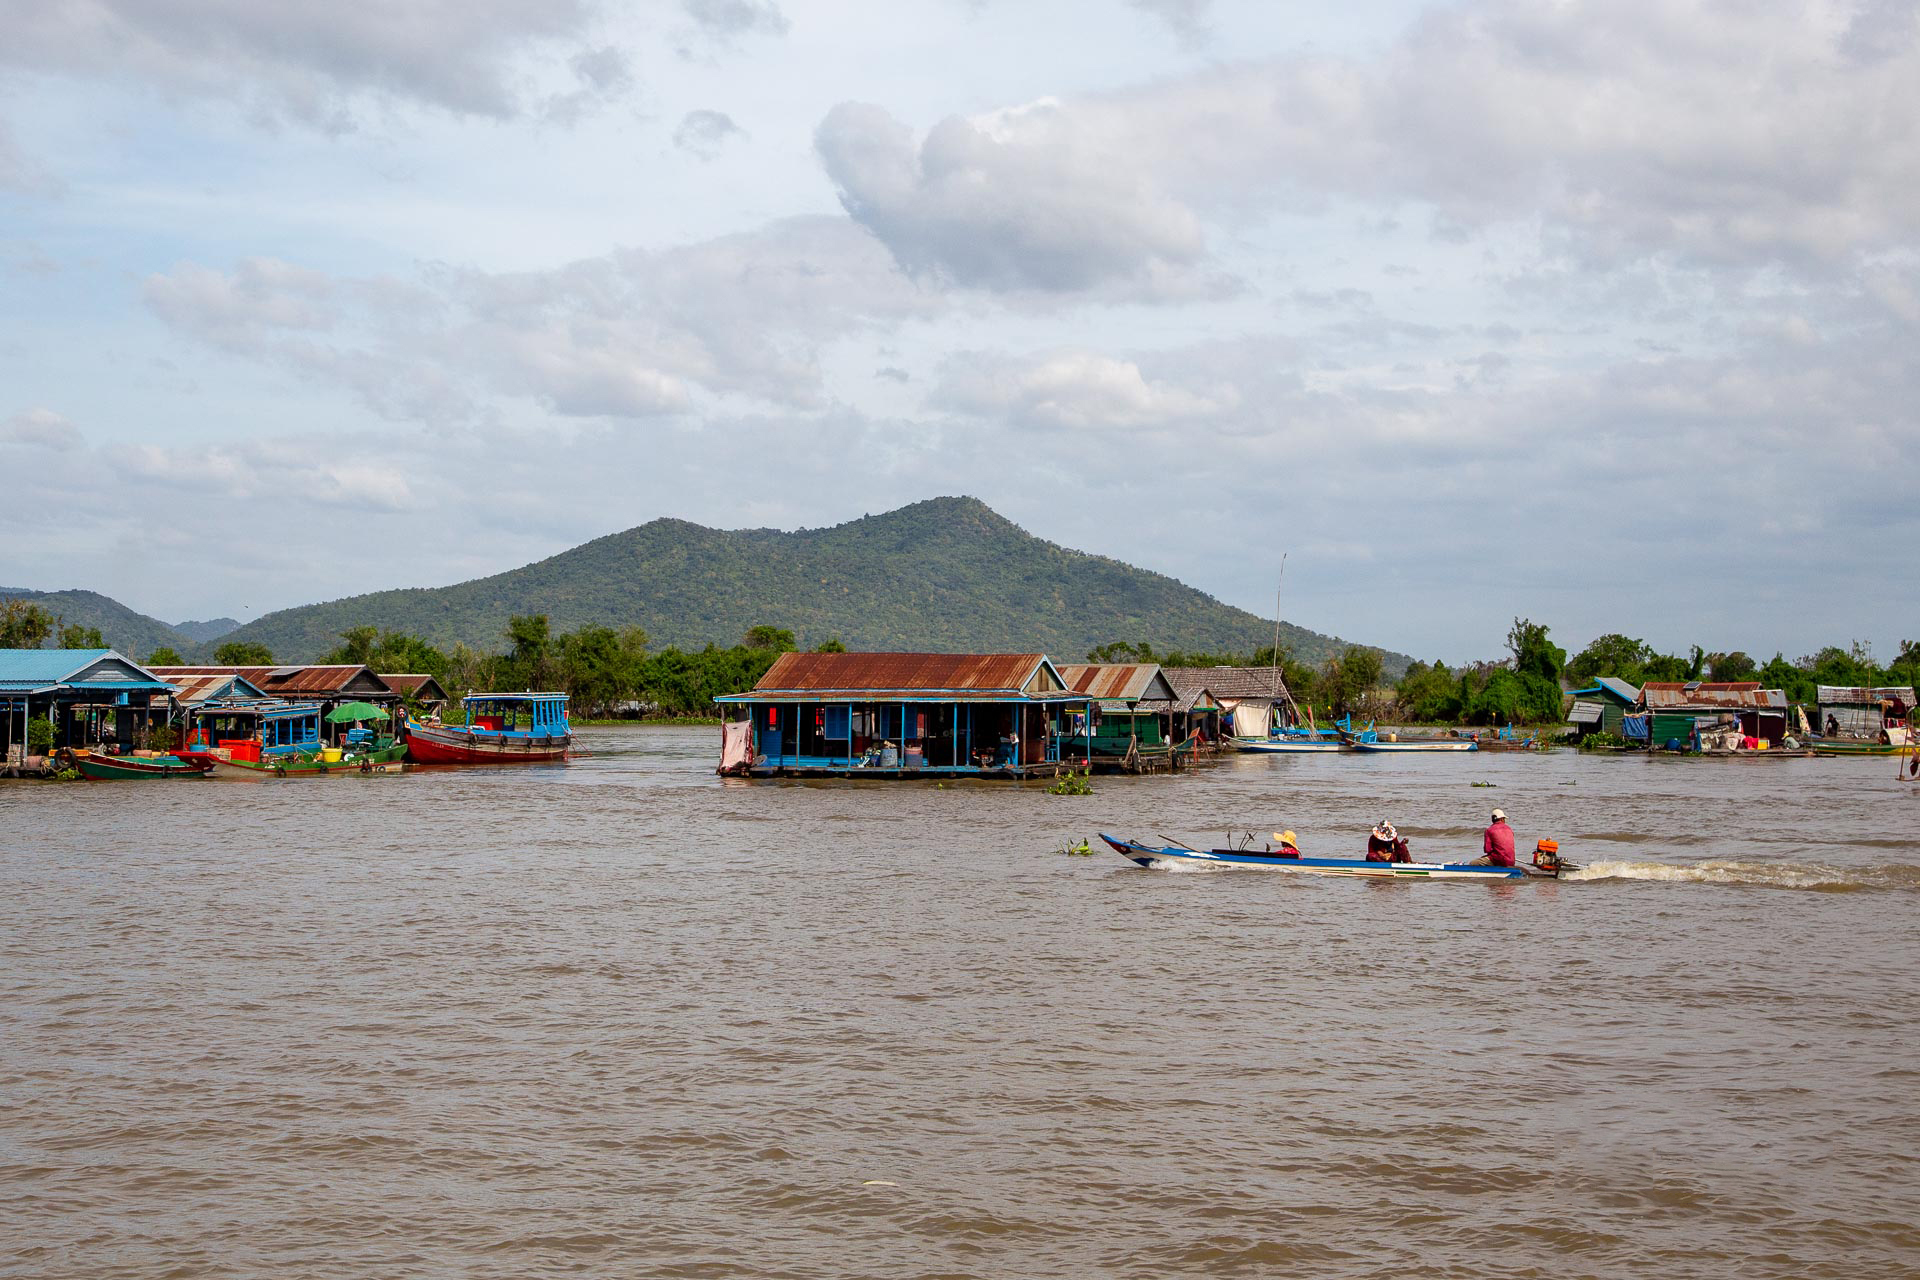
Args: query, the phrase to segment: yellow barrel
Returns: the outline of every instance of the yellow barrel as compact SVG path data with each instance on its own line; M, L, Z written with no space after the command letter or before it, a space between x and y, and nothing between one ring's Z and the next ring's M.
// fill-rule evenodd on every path
M338 763L342 758L342 752L340 748L334 747L325 747L320 754L321 763Z

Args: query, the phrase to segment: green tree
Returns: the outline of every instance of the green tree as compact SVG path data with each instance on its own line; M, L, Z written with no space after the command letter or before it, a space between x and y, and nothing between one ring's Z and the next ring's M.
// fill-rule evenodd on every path
M829 639L815 648L814 653L847 653L847 645L836 636Z
M795 651L798 647L794 633L790 630L763 624L751 627L746 631L743 642L744 648L782 652Z
M1337 658L1329 660L1322 671L1318 692L1321 700L1327 703L1335 716L1361 710L1367 697L1380 683L1383 665L1380 652L1360 646L1348 646Z
M0 648L13 649L40 649L55 632L58 620L49 611L35 602L17 598L10 598L0 605Z
M350 627L341 633L341 644L329 653L322 661L326 664L370 664L374 645L380 634L378 628L368 625Z
M57 647L61 649L99 649L108 647L98 627L83 626L79 624L64 624L59 627L59 637Z
M162 667L186 665L182 656L172 647L163 645L153 651L144 664L149 667Z
M1547 626L1516 617L1507 637L1508 648L1513 657L1513 670L1520 676L1536 676L1553 683L1556 689L1566 662L1565 651L1551 642Z
M1443 662L1436 661L1431 665L1416 659L1397 686L1396 691L1402 714L1415 721L1429 723L1450 723L1458 721L1462 712L1459 681Z
M550 652L552 644L548 615L511 615L505 634L512 647L508 654L496 657L490 664L490 686L493 690L547 688L553 683L555 674Z
M215 651L215 664L225 666L270 666L275 664L274 655L266 645L252 641L230 641L220 645Z
M1656 655L1645 642L1619 633L1610 633L1598 637L1565 666L1564 675L1578 686L1587 686L1600 677L1617 678L1636 685L1643 682L1645 665Z
M1715 682L1732 682L1749 681L1755 679L1759 669L1756 661L1743 651L1736 650L1731 653L1714 653L1707 655L1706 663L1710 679Z
M1899 652L1887 669L1888 678L1893 684L1909 687L1920 686L1920 642L1902 639Z

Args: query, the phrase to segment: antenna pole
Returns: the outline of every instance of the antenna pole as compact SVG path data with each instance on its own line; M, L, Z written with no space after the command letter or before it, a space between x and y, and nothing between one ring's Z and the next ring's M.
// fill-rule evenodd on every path
M1279 680L1279 647L1281 600L1281 588L1283 584L1287 553L1283 552L1282 563L1276 584L1276 607L1272 649L1271 653L1272 675L1270 697L1277 699Z

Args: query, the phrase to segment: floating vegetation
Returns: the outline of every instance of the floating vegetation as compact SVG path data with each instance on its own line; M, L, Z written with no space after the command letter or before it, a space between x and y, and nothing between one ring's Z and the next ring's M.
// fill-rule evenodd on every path
M1093 790L1090 783L1087 772L1069 769L1045 789L1049 795L1091 795Z
M1076 843L1067 845L1058 851L1065 856L1074 857L1090 857L1094 855L1095 851L1088 841L1083 838Z
M1492 788L1496 786L1493 782L1476 781L1471 783L1471 786L1477 788Z

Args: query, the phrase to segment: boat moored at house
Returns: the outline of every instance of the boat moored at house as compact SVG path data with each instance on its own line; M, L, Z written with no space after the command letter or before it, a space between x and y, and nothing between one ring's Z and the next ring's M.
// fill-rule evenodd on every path
M407 757L415 763L441 765L549 763L564 761L572 742L568 713L568 694L554 692L475 694L462 699L467 721L463 724L441 724L409 718L405 724L405 746Z

